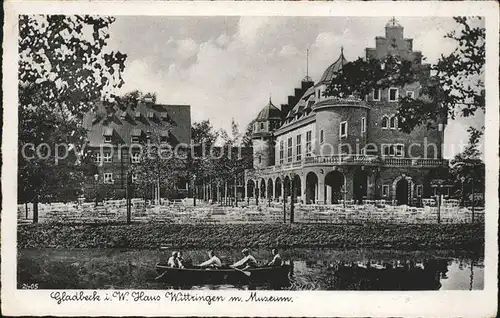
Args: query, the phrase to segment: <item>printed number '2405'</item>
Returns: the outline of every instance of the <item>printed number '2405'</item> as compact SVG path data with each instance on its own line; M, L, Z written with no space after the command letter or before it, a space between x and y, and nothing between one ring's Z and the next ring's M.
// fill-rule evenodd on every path
M22 285L22 289L37 289L39 288L39 284L37 283L33 283L29 284L23 283Z

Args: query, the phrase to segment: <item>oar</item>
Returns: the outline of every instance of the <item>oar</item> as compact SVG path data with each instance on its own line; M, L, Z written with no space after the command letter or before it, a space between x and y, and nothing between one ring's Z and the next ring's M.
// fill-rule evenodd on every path
M235 267L231 267L234 269L237 271L238 271L244 274L248 277L252 276L251 275L251 272L247 271L244 271Z
M156 277L155 280L157 280L163 277L166 273L166 271Z

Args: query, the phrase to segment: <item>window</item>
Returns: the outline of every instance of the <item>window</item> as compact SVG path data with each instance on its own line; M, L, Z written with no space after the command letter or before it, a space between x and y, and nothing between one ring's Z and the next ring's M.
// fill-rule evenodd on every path
M100 163L102 162L102 157L100 152L97 152L95 155L95 162Z
M258 157L258 163L261 164L262 162L262 155L259 154Z
M284 158L284 141L282 140L280 141L279 152L279 163L282 164L283 164Z
M111 143L111 136L104 136L104 142L109 143Z
M300 134L296 136L296 160L299 161L301 160L301 155L302 151L301 146L301 136Z
M264 130L264 123L260 123L260 129L263 130Z
M287 150L287 161L290 162L292 161L293 150L292 147L293 143L293 139L290 137L289 139L288 137Z
M397 88L390 88L388 91L388 99L390 102L394 102L398 100L399 97L398 90Z
M382 151L382 155L385 156L389 156L391 151L391 145L382 145L381 147Z
M417 197L422 197L423 195L423 185L420 184L416 186L416 189Z
M397 129L398 125L397 118L396 116L392 116L390 119L390 128L393 129Z
M382 118L382 129L387 129L389 126L389 121L388 117L384 115Z
M257 132L258 130L258 123L254 123L254 131Z
M368 143L363 149L363 154L368 155L378 155L378 147L376 145L372 143Z
M366 132L366 117L362 117L361 120L361 132L364 133Z
M114 183L113 178L113 174L111 173L104 173L104 181L102 181L106 184L110 184Z
M139 136L132 136L131 140L133 144L134 143L138 143L139 141Z
M373 100L376 101L380 101L381 92L380 89L374 89L373 92Z
M397 144L393 147L395 148L395 152L394 154L395 156L404 157L404 145L402 144Z
M320 130L320 143L323 143L324 141L324 131L322 130Z
M312 139L312 131L307 131L306 134L306 155L307 157L311 156L312 151L312 147L311 143Z
M131 182L133 183L137 183L137 178L138 180L137 174L133 173L131 176Z
M345 121L340 123L340 137L347 137L347 121Z
M131 159L132 163L139 163L140 161L140 153L138 152L134 152L136 153L132 153Z
M382 185L382 196L387 197L389 196L389 185Z
M149 119L153 119L154 117L154 113L152 111L148 111L150 112L147 112L147 116Z
M348 145L341 145L341 147L340 151L342 155L349 155L350 153L350 146Z
M406 97L409 97L413 99L414 97L414 91L406 91Z
M104 152L103 155L104 162L108 163L112 162L112 156L110 152Z

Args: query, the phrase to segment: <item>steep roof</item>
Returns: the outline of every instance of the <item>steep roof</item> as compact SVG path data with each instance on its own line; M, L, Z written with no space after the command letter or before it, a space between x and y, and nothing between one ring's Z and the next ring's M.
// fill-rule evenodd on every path
M102 116L97 118L94 113L87 113L84 119L84 125L87 130L87 137L89 142L89 146L98 146L104 143L104 136L111 131L116 143L129 144L132 136L140 136L141 133L150 134L155 140L159 136L169 134L171 144L175 144L182 143L189 144L191 137L191 128L190 105L166 105L139 103L133 111L130 107L125 111L136 116L121 116L123 112L118 112L109 116ZM147 117L148 113L152 113L153 117Z
M345 58L343 54L343 48L339 57L339 58L325 70L319 82L320 83L330 82L333 78L335 74L342 70L344 65L348 62Z
M273 105L271 99L269 99L269 103L260 111L256 118L256 121L266 121L270 119L281 119L281 112L277 107Z

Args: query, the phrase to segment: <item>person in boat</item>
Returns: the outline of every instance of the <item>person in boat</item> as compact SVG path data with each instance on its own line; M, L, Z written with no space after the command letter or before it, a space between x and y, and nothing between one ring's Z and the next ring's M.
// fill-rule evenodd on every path
M205 267L220 268L222 265L221 260L218 258L213 250L208 251L209 259L198 266L201 267Z
M177 263L177 267L180 268L184 268L184 257L183 259L182 254L181 252L177 252L176 263Z
M167 266L174 268L178 268L177 251L173 251L172 254L172 256L168 259L167 264Z
M230 266L234 268L237 268L242 270L254 267L257 267L257 263L256 259L252 256L249 250L249 249L246 248L242 250L242 254L245 256L242 259L235 263L231 265Z
M269 266L274 267L278 267L282 265L282 260L280 254L279 254L277 249L272 249L272 251L273 259L266 265Z

